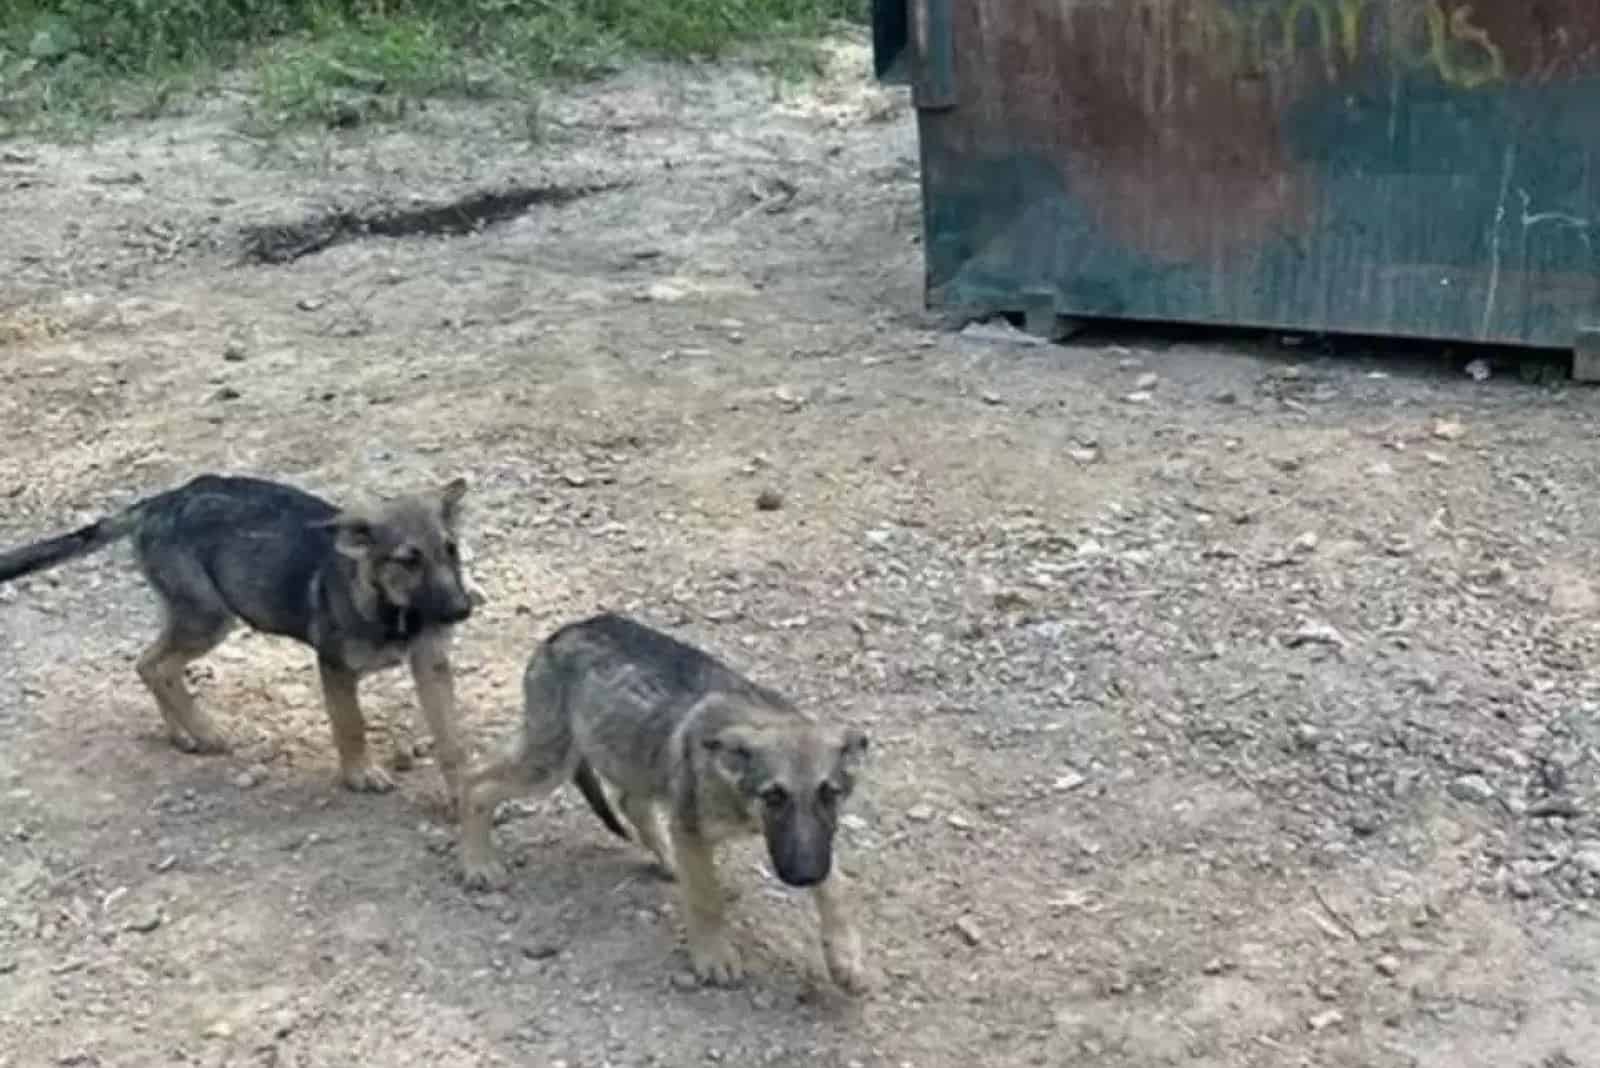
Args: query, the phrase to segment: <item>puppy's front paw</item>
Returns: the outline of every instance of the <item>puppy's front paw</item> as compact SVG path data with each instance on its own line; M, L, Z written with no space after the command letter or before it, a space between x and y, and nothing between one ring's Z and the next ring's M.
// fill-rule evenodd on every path
M482 892L503 890L509 885L510 875L505 866L496 859L463 859L461 866L461 880L464 888L470 892Z
M714 934L706 934L690 941L689 950L693 970L697 978L706 985L719 986L732 986L741 981L744 974L740 955L725 933L718 932Z
M391 777L376 765L369 761L359 764L348 765L341 769L341 778L345 786L352 791L362 793L385 793L394 789L394 783Z

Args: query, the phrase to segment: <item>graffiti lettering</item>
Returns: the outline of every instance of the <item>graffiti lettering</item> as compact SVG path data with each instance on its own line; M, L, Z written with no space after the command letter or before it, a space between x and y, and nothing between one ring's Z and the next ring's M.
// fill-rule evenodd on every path
M1235 75L1250 70L1281 68L1301 61L1304 51L1316 52L1330 82L1350 72L1366 54L1380 54L1409 68L1430 70L1449 86L1471 89L1502 82L1506 76L1505 57L1488 32L1473 21L1473 7L1445 0L1384 4L1379 0L1266 0L1260 4L1238 5L1216 0L1199 6L1199 32L1211 63Z

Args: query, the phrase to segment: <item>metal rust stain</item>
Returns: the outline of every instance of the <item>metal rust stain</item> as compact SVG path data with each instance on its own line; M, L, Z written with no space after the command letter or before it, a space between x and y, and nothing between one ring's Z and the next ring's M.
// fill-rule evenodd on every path
M993 156L1022 151L1051 161L1070 195L1109 239L1160 261L1224 263L1280 234L1307 232L1315 223L1322 173L1291 148L1292 125L1303 104L1350 87L1372 88L1394 78L1432 79L1441 89L1466 93L1515 85L1544 85L1594 73L1600 63L1600 0L1526 0L1522 3L1454 0L957 0L953 28L960 116L942 134L953 152Z

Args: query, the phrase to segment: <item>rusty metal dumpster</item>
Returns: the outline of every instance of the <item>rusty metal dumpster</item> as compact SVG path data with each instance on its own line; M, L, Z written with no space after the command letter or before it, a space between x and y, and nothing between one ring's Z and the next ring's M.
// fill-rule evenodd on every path
M1600 366L1600 0L874 0L874 50L878 78L912 85L922 156L927 302L970 314L1022 313L1034 324L1097 317L1575 348Z

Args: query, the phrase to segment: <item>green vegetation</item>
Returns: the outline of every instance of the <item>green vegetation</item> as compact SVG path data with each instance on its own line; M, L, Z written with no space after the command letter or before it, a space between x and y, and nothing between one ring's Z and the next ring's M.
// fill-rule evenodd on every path
M519 95L541 80L590 76L611 70L631 56L714 58L737 46L759 44L771 62L790 68L806 57L805 47L837 20L864 21L868 0L0 0L0 136L28 127L66 127L124 116L149 116L218 83L226 69L247 72L254 115L265 125L359 121L389 113L420 97L456 95Z

